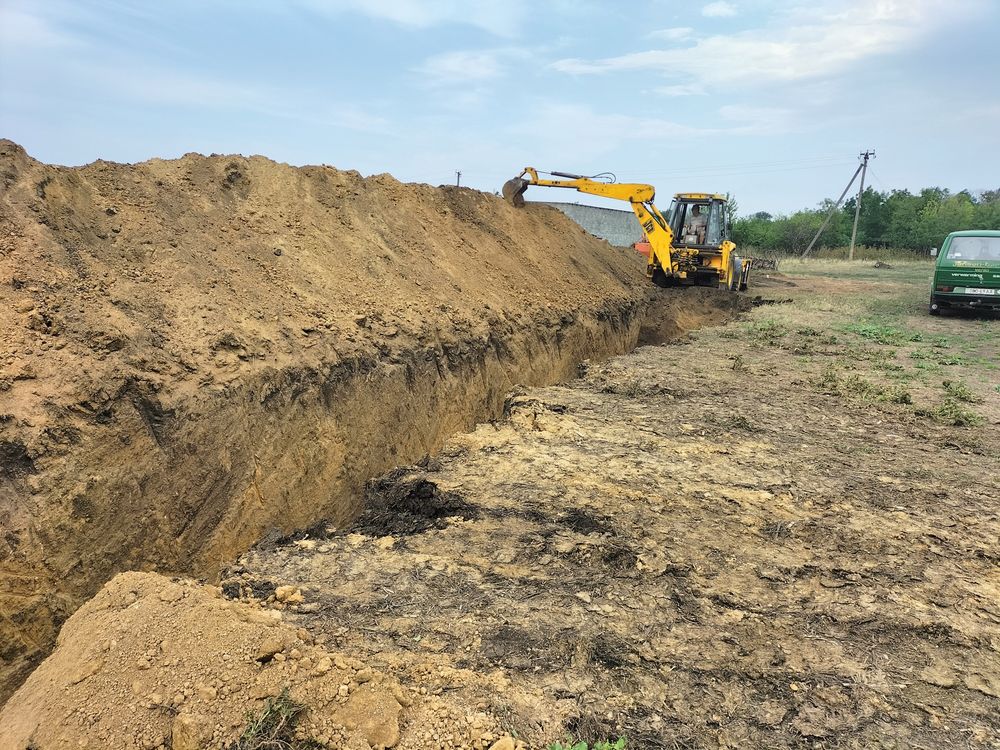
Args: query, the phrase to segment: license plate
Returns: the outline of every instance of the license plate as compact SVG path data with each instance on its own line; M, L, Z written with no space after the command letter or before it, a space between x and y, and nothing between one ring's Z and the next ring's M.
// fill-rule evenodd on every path
M975 295L996 295L996 289L988 288L974 288L968 287L964 290L966 294Z

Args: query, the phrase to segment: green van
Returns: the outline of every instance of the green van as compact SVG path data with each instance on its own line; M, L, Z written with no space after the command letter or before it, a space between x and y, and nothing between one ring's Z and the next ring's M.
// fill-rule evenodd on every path
M944 309L955 308L1000 310L1000 231L984 230L956 231L948 235L937 257L931 292L929 311L931 315L938 315Z

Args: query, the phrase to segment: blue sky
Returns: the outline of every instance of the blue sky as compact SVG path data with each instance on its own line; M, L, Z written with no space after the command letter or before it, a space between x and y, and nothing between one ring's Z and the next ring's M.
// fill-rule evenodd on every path
M294 164L323 164L434 184L453 182L460 169L463 184L493 191L525 165L590 174L610 170L622 180L655 183L662 203L676 190L731 192L744 214L759 210L785 213L839 195L864 148L877 149L870 180L876 189L938 187L974 189L1000 188L1000 58L994 49L1000 28L1000 1L988 0L714 0L709 2L561 0L478 2L455 0L174 0L170 2L111 0L0 0L0 135L19 142L42 161L76 165L94 160L137 161L189 152L261 154ZM578 201L578 193L535 189L528 198Z

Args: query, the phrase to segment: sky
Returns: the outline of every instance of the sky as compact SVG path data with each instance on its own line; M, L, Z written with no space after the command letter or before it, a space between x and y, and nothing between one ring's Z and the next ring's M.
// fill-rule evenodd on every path
M525 166L587 174L612 171L620 181L654 183L661 207L679 190L730 193L742 214L791 212L840 195L865 149L876 150L867 179L878 190L935 186L975 190L1000 187L1000 58L994 49L1000 26L1000 0L550 0L148 0L0 0L0 136L12 139L41 161L77 166L97 159L131 162L192 152L258 154L293 164L323 164L436 185L455 182L493 192ZM528 199L597 202L574 192L533 188Z

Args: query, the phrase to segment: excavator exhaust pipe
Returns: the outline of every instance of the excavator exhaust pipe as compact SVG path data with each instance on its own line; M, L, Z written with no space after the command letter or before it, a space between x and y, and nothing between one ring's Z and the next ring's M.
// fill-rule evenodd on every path
M502 195L505 200L513 206L517 208L523 207L525 203L523 196L530 183L526 180L520 177L515 177L504 184L502 188Z

